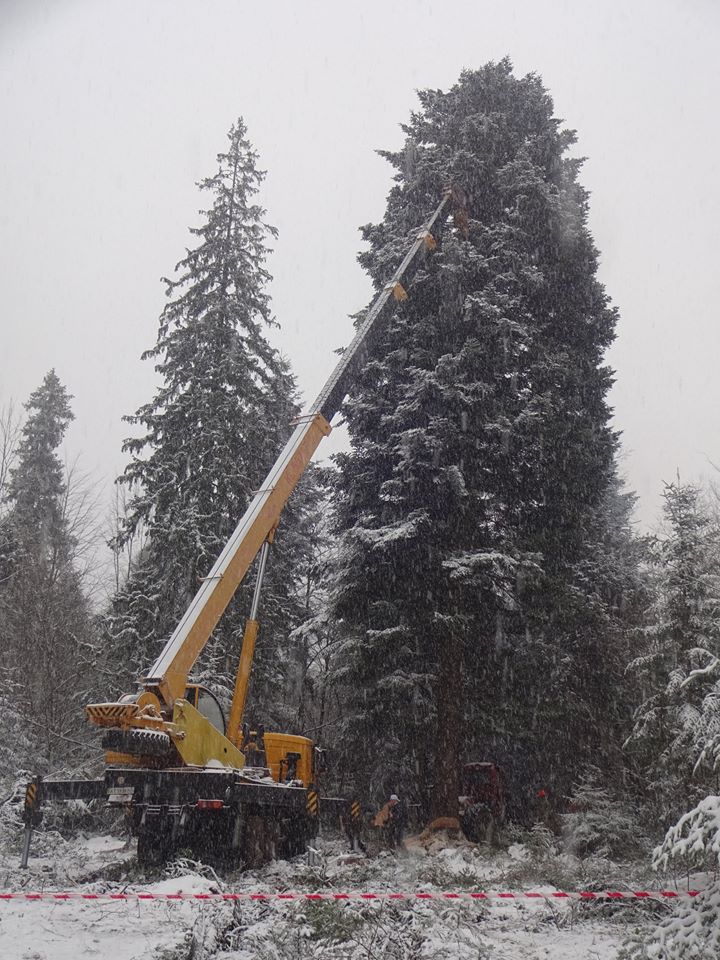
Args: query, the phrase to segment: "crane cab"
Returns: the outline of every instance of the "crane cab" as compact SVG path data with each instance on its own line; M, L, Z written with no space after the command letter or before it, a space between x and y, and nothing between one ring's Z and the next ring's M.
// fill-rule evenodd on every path
M262 741L262 746L267 767L273 779L280 784L293 780L300 780L306 788L315 781L314 761L314 742L305 737L280 733L262 732L258 729L258 740ZM226 732L225 716L219 703L212 693L199 683L188 683L184 698L204 716L222 733Z
M314 742L306 737L267 732L263 735L267 765L274 781L282 783L292 780L300 780L306 788L315 782L313 765L314 753Z
M212 725L225 736L226 730L226 722L224 713L216 697L205 687L197 683L188 683L185 690L184 699L200 713L207 718Z

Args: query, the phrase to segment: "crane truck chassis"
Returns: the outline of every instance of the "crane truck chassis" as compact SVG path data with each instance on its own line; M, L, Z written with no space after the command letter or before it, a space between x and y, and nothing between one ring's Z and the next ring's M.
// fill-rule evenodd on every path
M27 784L24 805L25 830L21 866L28 864L33 829L42 819L42 804L49 801L105 799L110 806L123 809L138 840L138 860L145 864L157 864L184 848L227 865L256 865L275 856L288 857L303 851L306 841L317 834L320 814L337 815L354 847L358 844L362 813L358 801L319 796L316 751L312 741L304 737L249 729L243 718L257 633L259 601L268 554L283 508L340 407L352 382L382 332L380 321L388 306L408 299L407 285L427 254L435 250L452 207L455 227L466 235L467 218L461 193L450 186L424 226L416 233L400 265L375 299L308 414L296 419L293 433L149 673L139 681L139 691L113 702L87 705L87 719L104 730L105 775L97 780L35 779ZM212 693L187 678L236 590L258 557L254 598L246 624L228 723Z
M354 847L358 845L361 821L360 805L341 798L322 798L312 789L255 780L238 770L222 769L183 768L166 770L129 769L107 768L104 778L93 780L34 779L26 787L25 813L26 827L21 865L27 867L32 829L41 822L42 803L54 801L105 799L109 807L125 810L133 835L138 839L138 861L145 865L161 864L179 850L186 850L193 856L230 868L240 865L251 867L278 857L287 858L303 853L306 842L317 835L321 804L324 815L336 818Z

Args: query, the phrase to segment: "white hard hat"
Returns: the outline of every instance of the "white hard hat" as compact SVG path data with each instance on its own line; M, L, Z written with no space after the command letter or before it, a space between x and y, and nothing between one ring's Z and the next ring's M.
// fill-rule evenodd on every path
M399 798L396 794L392 794L390 797L390 801L395 801L399 802Z

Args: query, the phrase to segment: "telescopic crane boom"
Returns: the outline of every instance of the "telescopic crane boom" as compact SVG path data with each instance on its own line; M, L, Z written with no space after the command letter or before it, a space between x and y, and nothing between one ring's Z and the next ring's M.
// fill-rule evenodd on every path
M447 194L420 231L394 275L375 300L353 339L307 414L296 420L295 429L228 542L160 655L144 680L146 688L157 690L163 703L169 706L185 691L188 674L207 642L214 628L259 551L277 525L284 506L306 468L321 440L331 432L330 422L340 406L358 369L362 366L379 332L377 321L391 299L402 300L407 296L402 284L421 251L434 248L436 242L431 231L450 201Z
M142 682L143 691L134 706L128 703L124 721L132 721L135 706L140 727L157 712L167 715L186 692L189 673L204 648L220 618L261 548L272 539L284 506L306 468L320 442L331 430L330 422L340 406L355 376L381 332L380 318L390 301L400 301L408 297L405 288L422 255L436 246L435 234L442 225L442 219L451 201L453 191L447 191L428 220L419 231L398 268L374 301L354 337L307 414L298 418L293 432L214 565L206 577L161 653ZM235 705L245 700L250 669L240 670L234 699ZM92 705L87 708L90 719L104 726L108 725L107 705ZM232 717L231 739L236 740L240 717L236 708ZM253 643L252 629L246 639ZM244 662L241 666L249 667L247 655Z
M381 319L389 303L407 299L406 288L425 254L433 250L452 206L456 228L465 233L468 225L461 194L450 187L413 240L401 263L374 301L309 412L296 420L293 432L155 663L140 683L140 691L111 703L90 704L85 710L90 721L105 729L106 771L102 781L66 781L37 779L27 787L25 807L26 839L22 862L26 865L33 825L39 821L41 801L106 795L109 803L124 806L131 817L141 861L150 862L166 858L175 849L209 836L223 857L241 856L245 862L261 861L280 847L288 855L301 849L316 829L321 801L316 790L315 745L306 737L241 729L258 626L257 611L268 551L284 507L330 425L356 375L382 333ZM260 556L254 598L243 641L229 721L226 727L220 706L210 692L187 678L231 599L259 552ZM360 804L322 799L329 810L334 802L358 828Z

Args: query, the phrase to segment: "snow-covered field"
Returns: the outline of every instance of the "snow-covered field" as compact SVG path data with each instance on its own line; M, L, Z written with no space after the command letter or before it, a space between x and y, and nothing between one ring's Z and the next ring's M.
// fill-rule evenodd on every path
M0 900L0 956L5 960L76 960L99 957L115 960L148 960L291 960L309 958L408 960L490 960L614 960L628 932L642 923L649 904L527 901L523 902L419 901L330 902L44 901ZM401 853L382 852L366 861L348 857L340 841L318 840L313 864L305 858L274 862L260 869L218 878L210 868L183 860L171 865L161 874L145 877L136 866L133 847L114 837L103 836L67 842L54 835L40 835L29 872L18 870L15 849L0 857L0 887L4 890L78 890L90 892L354 891L545 890L606 882L619 890L628 868L602 861L590 865L555 855L551 858L517 843L502 852L444 838L427 845L411 840ZM647 879L637 875L624 882Z

